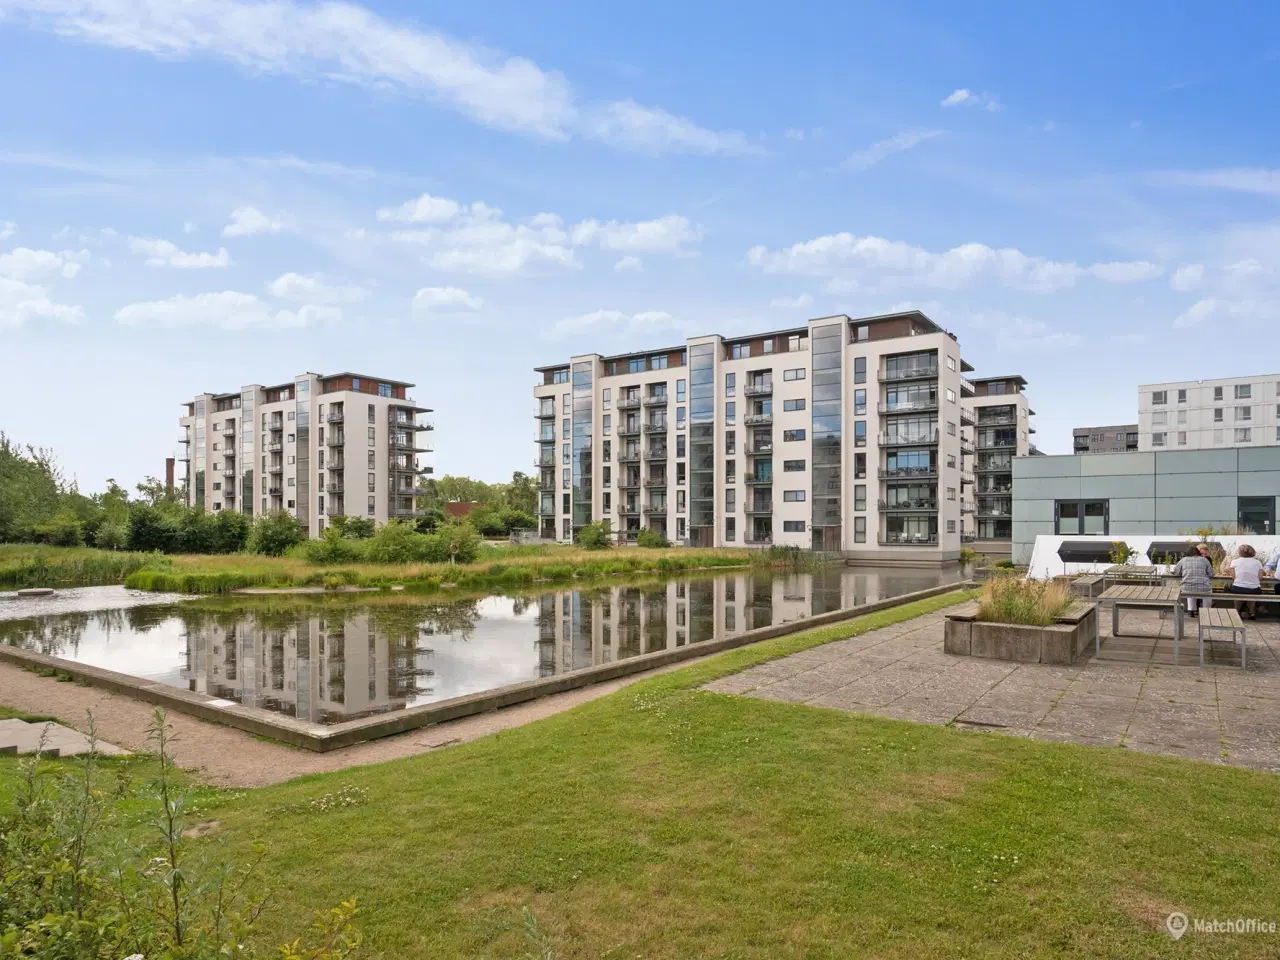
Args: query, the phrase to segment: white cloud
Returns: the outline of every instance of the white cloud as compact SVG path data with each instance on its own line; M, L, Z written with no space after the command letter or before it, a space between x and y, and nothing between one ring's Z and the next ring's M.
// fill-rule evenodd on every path
M597 244L603 248L618 251L657 253L671 253L680 250L683 244L700 241L702 230L682 215L671 214L654 220L635 222L610 221L602 223L592 219L585 220L574 226L571 232L571 239L574 245Z
M908 150L922 142L940 135L942 131L934 130L920 130L900 133L890 138L879 141L864 149L851 154L844 163L845 168L855 171L865 170L894 154Z
M798 128L789 128L785 130L784 135L787 139L798 141L803 141L805 138L805 130Z
M1131 282L1158 274L1159 268L1145 262L1096 264L1088 267L1067 261L1056 261L1028 255L1014 248L995 249L980 243L966 243L943 252L934 252L906 243L872 236L860 237L846 232L818 237L774 252L760 245L747 251L746 261L767 273L826 277L830 292L849 293L862 290L914 285L953 289L981 280L989 280L1020 289L1042 292L1069 287L1087 275L1111 283Z
M156 267L195 268L215 268L228 266L231 262L227 248L221 248L215 253L183 251L170 241L157 238L129 237L129 247L132 252L146 255L145 265Z
M11 236L16 232L16 224L11 221L0 221L0 240L6 239Z
M360 286L335 285L324 282L322 278L316 275L305 275L289 271L267 285L267 289L273 296L294 302L309 304L343 304L357 302L366 298L369 294L368 290Z
M1170 285L1175 291L1188 292L1199 287L1203 280L1204 274L1204 265L1198 264L1183 264L1178 266L1171 277Z
M1221 189L1267 196L1280 196L1280 169L1256 168L1223 168L1225 169L1168 171L1154 175L1154 179L1176 185Z
M196 224L192 221L185 221L183 225L183 230L184 234L191 234L197 229Z
M1043 322L1028 320L1018 317L1012 317L1002 321L997 330L997 349L1002 352L1047 352L1075 347L1079 345L1083 339L1079 334L1053 331Z
M643 272L643 263L640 258L632 255L628 255L619 259L614 266L614 270L620 272Z
M802 308L813 304L813 297L807 293L802 293L794 297L778 297L770 300L769 305L776 308Z
M455 312L465 310L475 311L481 308L484 302L481 297L474 296L464 289L450 286L446 287L425 287L418 290L413 299L413 308L425 312Z
M1280 321L1280 301L1238 300L1210 297L1198 301L1174 319L1173 326L1178 329L1196 328L1211 322L1232 321L1238 323L1254 322L1271 324Z
M593 110L587 118L587 130L594 136L612 145L654 154L676 153L741 155L762 153L761 148L752 144L739 131L715 131L704 128L687 119L673 115L660 108L645 107L630 100L608 103Z
M676 328L677 324L671 315L662 311L653 311L629 314L614 310L598 310L590 313L564 319L555 324L552 330L552 337L559 337L591 331L596 332L628 333L639 332L647 333Z
M940 106L945 107L964 106L981 108L993 112L1001 110L1003 106L996 95L986 92L976 93L966 88L958 88L940 102Z
M23 281L34 277L56 273L68 279L75 277L83 264L91 258L87 250L76 251L66 250L58 252L19 247L5 254L0 254L0 277Z
M418 197L410 200L396 207L381 207L376 214L378 220L383 221L391 220L403 222L430 223L447 221L459 214L461 207L456 201L423 193Z
M78 323L84 319L84 313L81 307L55 302L51 297L50 291L44 286L27 283L17 278L0 275L0 330L20 328L35 320L54 320L71 324Z
M277 233L289 226L286 216L269 217L253 206L241 206L232 212L230 222L222 229L222 236L226 237L247 236L268 233Z
M275 310L255 295L231 291L198 294L194 296L179 295L163 300L130 304L116 311L114 318L125 326L174 328L194 326L207 326L226 329L267 328L299 328L340 319L341 311L335 307L311 304L303 305L297 310Z

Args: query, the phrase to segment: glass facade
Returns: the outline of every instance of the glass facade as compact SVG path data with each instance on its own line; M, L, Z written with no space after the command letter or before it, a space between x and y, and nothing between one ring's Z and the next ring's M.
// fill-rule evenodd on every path
M814 329L811 338L812 374L811 400L812 418L812 547L816 550L841 550L841 445L842 359L845 325L840 323Z
M592 427L593 405L593 364L588 361L573 364L572 373L572 525L575 530L592 522Z
M311 531L310 511L309 393L310 381L304 379L295 382L296 413L295 420L296 492L296 516L308 537Z
M715 526L715 427L714 423L715 349L712 344L699 344L690 349L689 383L690 509L690 538L694 545L710 546L713 542Z
M195 426L194 503L199 506L203 507L205 502L206 443L205 400L196 400L194 407Z
M243 513L252 515L254 499L254 456L255 450L254 441L255 429L254 416L256 391L248 389L242 392L241 401L241 462L243 466L243 473L241 477L241 495L240 508Z

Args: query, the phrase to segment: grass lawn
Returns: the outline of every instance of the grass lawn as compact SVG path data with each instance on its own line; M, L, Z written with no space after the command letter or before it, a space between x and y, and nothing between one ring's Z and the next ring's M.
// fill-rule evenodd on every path
M1176 908L1195 918L1280 917L1280 780L1272 775L1115 749L1090 748L888 720L702 691L700 684L749 664L942 607L968 593L941 597L722 654L527 726L423 756L201 801L222 823L219 838L244 853L255 839L268 842L267 869L283 890L264 931L278 940L303 927L316 911L354 895L370 954L383 957L759 957L1275 957L1278 937L1189 933L1176 945L1164 930L1164 918ZM367 790L367 805L316 813L306 802L349 784ZM540 952L521 918L527 906L551 952ZM0 757L0 781L12 768Z

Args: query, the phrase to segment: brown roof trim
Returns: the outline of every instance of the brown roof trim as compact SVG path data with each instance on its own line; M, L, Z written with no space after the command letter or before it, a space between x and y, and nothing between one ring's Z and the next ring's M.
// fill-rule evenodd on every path
M376 376L371 376L355 372L345 371L332 374L315 374L318 380L322 382L344 377L348 377L406 387L413 387L417 385L414 383Z

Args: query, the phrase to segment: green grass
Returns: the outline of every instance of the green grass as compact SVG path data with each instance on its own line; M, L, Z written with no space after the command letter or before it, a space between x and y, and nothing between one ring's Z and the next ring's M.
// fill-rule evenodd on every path
M144 569L163 570L172 566L171 558L157 554L104 550L82 547L56 547L27 544L0 544L0 588L20 588L32 586L78 586L122 583L128 575Z
M0 720L13 719L18 719L28 723L37 723L49 721L58 722L56 717L51 715L37 714L33 714L13 709L0 704Z
M557 958L698 957L1267 957L1276 955L1274 938L1188 935L1174 946L1162 926L1174 908L1196 917L1276 917L1280 894L1280 781L1271 775L1171 758L979 733L707 692L701 684L755 663L928 612L974 594L951 594L725 653L532 724L415 758L323 775L208 802L222 841L244 854L255 840L268 841L267 871L283 888L263 932L274 938L300 928L316 910L355 895L371 957L525 957L532 951L520 914L528 907ZM368 792L367 806L316 813L307 802L351 784Z

